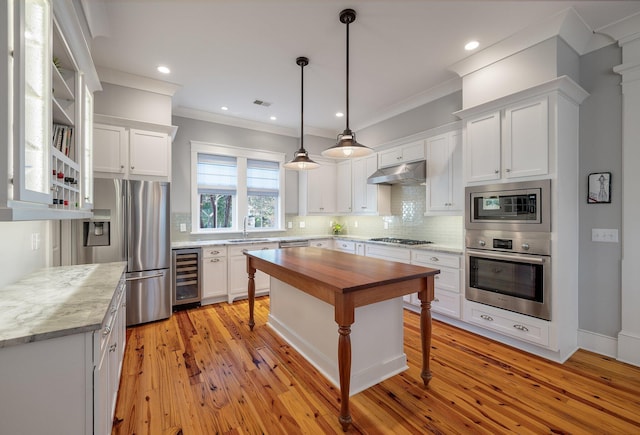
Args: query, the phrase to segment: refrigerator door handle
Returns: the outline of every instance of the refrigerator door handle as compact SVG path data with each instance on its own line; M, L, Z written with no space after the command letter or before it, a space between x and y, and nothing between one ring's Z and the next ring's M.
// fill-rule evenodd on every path
M134 281L153 278L163 277L163 273L157 273L159 274L141 276L137 277L132 277L124 279L127 281Z

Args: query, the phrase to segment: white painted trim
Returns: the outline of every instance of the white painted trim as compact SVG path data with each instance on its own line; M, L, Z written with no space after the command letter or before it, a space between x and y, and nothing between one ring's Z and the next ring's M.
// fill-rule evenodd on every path
M609 36L615 41L623 42L632 39L637 39L640 27L640 12L631 15L620 20L594 30L596 33L600 33Z
M531 98L537 97L557 91L563 94L570 100L579 106L590 94L568 76L562 76L522 91L517 92L495 100L452 113L461 119L465 119L474 116L487 112L499 110L506 106Z
M131 119L95 113L94 116L94 124L103 124L122 127L153 131L165 133L171 136L172 143L179 127L177 126L153 123Z
M132 74L104 67L97 67L97 71L101 82L142 90L168 96L173 96L182 86L180 85L147 77Z
M423 140L449 132L462 129L462 121L456 121L426 130L410 135L387 142L375 147L375 151L381 151L421 140Z
M622 330L618 335L618 360L630 364L640 367L640 336Z
M394 104L379 112L379 114L371 119L356 126L355 131L361 130L368 127L386 120L421 106L458 91L462 90L462 79L458 77L447 80L442 83Z
M208 122L259 131L293 137L299 137L297 130L292 128L278 126L234 117L217 114L200 110L183 107L178 107L173 109L172 115Z
M613 358L617 358L617 351L618 341L617 339L600 334L589 331L578 329L578 344L579 348L583 349L603 355Z

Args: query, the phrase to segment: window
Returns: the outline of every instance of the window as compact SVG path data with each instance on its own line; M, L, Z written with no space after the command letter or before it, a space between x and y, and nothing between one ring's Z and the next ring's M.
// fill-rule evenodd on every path
M285 154L201 143L192 141L192 227L194 232L209 233L243 231L245 220L248 231L266 231L281 230L284 218L284 171L282 166Z

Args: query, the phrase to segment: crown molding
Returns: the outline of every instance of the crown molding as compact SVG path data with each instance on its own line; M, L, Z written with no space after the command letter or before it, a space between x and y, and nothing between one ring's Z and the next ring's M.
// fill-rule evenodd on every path
M581 55L600 47L592 43L594 35L592 30L584 21L573 8L568 8L535 25L530 26L501 41L478 52L450 66L449 69L455 72L461 77L465 76L471 73L515 54L553 37L560 37L574 50ZM599 43L606 45L611 42Z
M173 109L172 116L177 116L189 118L197 120L209 122L236 127L259 131L286 136L299 137L297 129L288 128L250 120L230 116L222 115L200 110L188 108L180 106Z
M602 27L595 30L595 32L606 35L610 37L621 45L633 40L640 38L640 12L615 22Z
M455 77L415 95L392 105L381 111L377 115L365 122L359 123L353 130L361 130L421 106L458 91L462 90L462 81L460 77Z
M182 86L180 85L147 77L141 76L103 67L97 67L98 75L101 82L122 86L126 87L155 93L172 97Z

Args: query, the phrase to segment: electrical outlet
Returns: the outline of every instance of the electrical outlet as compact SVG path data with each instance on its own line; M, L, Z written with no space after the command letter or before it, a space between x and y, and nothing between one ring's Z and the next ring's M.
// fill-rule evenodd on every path
M299 228L305 228L305 226L306 226L304 221L300 221L299 224Z
M181 223L180 226L180 232L185 232L187 231L186 224L187 223Z
M32 233L31 236L31 248L34 252L35 251L39 249L40 239L40 234L38 233Z
M292 229L293 228L293 224L290 220L288 223L287 221L287 227L288 229Z
M618 229L601 229L593 228L592 231L592 241L597 242L603 242L618 243Z

